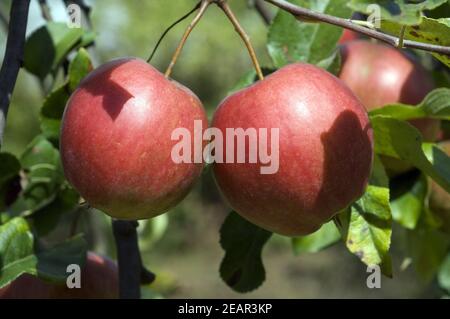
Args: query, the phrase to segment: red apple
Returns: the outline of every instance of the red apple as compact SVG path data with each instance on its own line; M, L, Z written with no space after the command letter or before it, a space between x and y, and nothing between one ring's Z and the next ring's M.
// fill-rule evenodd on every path
M419 104L434 87L433 79L422 66L405 55L399 50L389 46L362 40L347 43L342 46L342 68L339 76L359 98L368 111L394 103L401 103L415 105ZM426 141L436 141L440 130L440 121L432 119L418 119L409 121L421 131Z
M359 39L360 37L358 33L348 29L344 29L344 30L341 37L339 41L339 44L343 44L347 42L353 41Z
M68 288L65 283L58 285L48 283L34 276L28 274L24 274L8 285L0 290L0 299L114 299L119 297L118 270L116 264L110 260L90 252L87 257L86 263L81 272L81 288Z
M289 236L305 235L313 232L339 212L361 196L365 190L371 170L373 155L373 142L372 131L366 111L354 94L338 79L324 70L308 64L292 64L281 69L253 85L230 96L223 101L216 111L212 126L225 132L226 128L263 129L279 128L279 170L273 174L261 174L261 158L255 163L235 163L214 163L213 168L215 178L223 194L233 209L251 222L270 231ZM225 138L223 153L226 158L227 146L232 141ZM245 159L249 157L248 142L245 149ZM275 151L268 142L269 154Z
M106 63L89 74L72 95L68 103L63 117L60 144L63 167L66 177L89 204L116 218L125 219L143 219L153 217L162 213L173 207L184 198L201 172L203 163L175 163L171 157L172 147L178 142L171 139L172 132L177 128L187 128L193 135L195 119L202 121L203 127L207 127L207 119L201 102L190 90L174 81L168 80L157 70L142 60L134 58L123 58Z
M342 67L340 77L360 99L368 111L394 103L401 103L415 105L419 104L434 87L433 79L422 66L405 55L401 51L389 46L362 40L347 43L342 46ZM419 130L426 142L436 141L440 132L440 121L435 119L423 118L408 121ZM391 157L383 156L382 160L390 176L395 176L410 170L414 167L408 163Z

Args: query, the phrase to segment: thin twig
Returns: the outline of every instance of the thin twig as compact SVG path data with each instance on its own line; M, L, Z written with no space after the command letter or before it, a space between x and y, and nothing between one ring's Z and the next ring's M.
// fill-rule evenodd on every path
M200 0L194 8L182 17L176 21L165 30L157 42L150 56L147 60L147 63L150 63L160 44L164 38L168 33L171 29L181 22L187 18L194 12L200 8L201 2Z
M267 25L271 25L270 24L272 20L272 15L269 11L265 6L262 0L255 0L254 2L254 6L257 11L261 17Z
M187 28L175 52L167 69L165 73L165 77L168 78L170 77L172 70L190 34L195 27L198 23L204 14L206 10L211 3L211 1L209 0L202 0L199 11Z
M146 269L141 260L141 284L146 285L148 285L154 282L156 278L156 276L154 273L147 269Z
M406 29L406 26L402 26L400 33L398 44L398 48L401 49L403 48L404 44L404 37Z
M217 3L219 7L223 10L229 19L244 42L249 52L250 56L255 68L257 74L260 80L265 79L260 66L254 49L250 41L249 37L241 26L228 4L227 0L219 0Z
M3 136L6 123L6 119L10 103L12 93L14 89L18 74L23 62L24 47L30 0L24 0L20 1L13 1L11 5L10 18L5 54L0 72L0 148L3 142Z
M391 45L397 48L400 41L399 38L374 30L357 25L349 20L328 15L300 7L283 0L264 0L288 12L297 17L303 17L323 22L345 28L365 35L371 37ZM422 50L432 52L448 55L450 55L450 47L431 44L408 40L404 40L403 47Z

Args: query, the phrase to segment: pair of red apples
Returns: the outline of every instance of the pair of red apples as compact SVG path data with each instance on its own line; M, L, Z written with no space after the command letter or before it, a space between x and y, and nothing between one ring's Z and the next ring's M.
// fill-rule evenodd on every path
M365 41L352 41L342 46L343 68L339 79L326 71L312 65L297 63L284 67L260 81L226 98L217 109L211 125L225 133L226 128L261 129L279 128L279 170L274 174L260 174L261 163L213 163L213 171L217 184L231 207L246 219L263 228L283 235L294 236L312 233L363 194L370 176L373 158L373 138L367 110L395 102L417 104L432 89L432 81L421 67L394 48ZM69 100L64 114L61 135L61 152L64 171L69 181L91 205L116 218L125 219L142 219L154 217L172 208L184 198L201 172L204 164L188 163L176 164L171 158L172 147L178 142L171 139L172 132L177 128L187 128L193 135L195 119L202 121L204 129L209 125L201 102L189 89L169 79L144 61L134 58L123 58L102 65L85 78ZM415 123L426 131L430 130L430 123ZM223 155L229 142L225 138L223 145Z

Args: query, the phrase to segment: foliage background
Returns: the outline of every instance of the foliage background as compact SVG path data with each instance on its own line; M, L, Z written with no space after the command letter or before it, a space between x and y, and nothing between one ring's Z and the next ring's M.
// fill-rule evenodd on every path
M159 276L152 290L163 297L224 298L269 297L273 298L362 297L440 297L442 293L435 282L429 283L418 278L411 266L401 271L403 237L394 229L392 253L394 265L394 281L383 276L381 289L368 289L366 285L366 267L340 243L319 253L294 256L289 239L278 236L272 238L263 253L266 270L266 282L259 289L247 294L239 294L232 291L219 277L218 270L224 252L219 244L219 229L229 210L224 204L214 185L210 172L206 170L196 188L177 208L144 227L141 222L141 246L145 264ZM173 77L193 90L204 103L210 116L221 100L233 86L252 66L244 46L223 14L213 5L190 38L174 70ZM193 7L195 0L174 1L98 0L91 1L93 28L97 33L95 49L89 51L96 66L113 58L124 56L135 56L147 58L156 41L167 26ZM3 150L18 155L39 131L39 112L44 96L36 78L21 70L11 105ZM102 254L115 257L109 218L101 213L92 210L83 214L80 226L86 230L90 248ZM232 5L243 25L251 37L262 65L269 64L269 57L265 46L267 34L266 27L257 13L242 1L232 1ZM187 21L175 28L164 41L152 62L161 72L167 66ZM45 23L41 16L37 1L31 3L28 34ZM65 20L65 9L60 0L48 0L54 20ZM3 28L0 32L0 52L4 51L5 33ZM10 1L2 1L0 7L9 7ZM59 238L59 230L51 234L51 238ZM72 216L67 216L67 227Z

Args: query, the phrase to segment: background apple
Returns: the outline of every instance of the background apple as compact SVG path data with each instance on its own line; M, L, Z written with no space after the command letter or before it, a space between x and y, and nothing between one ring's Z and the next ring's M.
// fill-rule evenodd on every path
M359 39L360 37L360 35L358 33L348 29L344 29L344 30L340 39L339 40L339 44L344 44L344 43Z
M190 163L175 164L171 158L171 151L176 142L171 140L173 130L180 127L187 128L193 137L194 120L203 120L203 127L207 128L207 119L201 102L188 88L167 79L158 71L144 61L134 58L122 58L105 64L92 72L80 85L70 98L63 117L60 146L63 166L66 177L91 206L97 208L114 217L124 219L141 219L153 217L166 211L176 205L189 191L202 169L203 165Z
M82 268L81 277L81 288L68 289L65 283L58 285L48 283L34 276L28 274L24 274L8 285L0 290L0 299L111 299L119 297L118 286L118 270L116 264L110 260L93 253L89 252L87 256L86 265Z
M346 43L341 47L343 61L341 71L339 76L359 98L368 111L393 103L402 103L414 105L419 104L434 87L433 79L422 66L411 59L395 48L384 45L363 40L359 40ZM408 121L422 133L424 140L430 142L437 140L440 130L440 121L426 118ZM387 157L383 157L383 161L392 176L410 170L412 166L402 161Z
M363 194L370 174L373 154L372 130L366 113L363 106L350 90L338 79L326 71L308 64L292 64L281 69L253 85L225 99L218 108L215 114L212 125L225 132L225 128L269 128L280 128L279 155L279 171L275 174L263 176L260 172L261 163L217 163L213 164L214 175L221 190L232 208L248 220L268 230L285 235L304 235L315 231L324 223ZM226 147L222 150L226 155Z
M433 90L434 86L433 80L424 68L395 48L384 45L363 40L357 40L342 45L341 50L343 59L341 72L339 76L359 98L368 111L393 103L402 103L414 105L421 103L427 94ZM439 133L440 127L440 121L431 119L420 119L409 121L421 131L426 141L435 141Z

